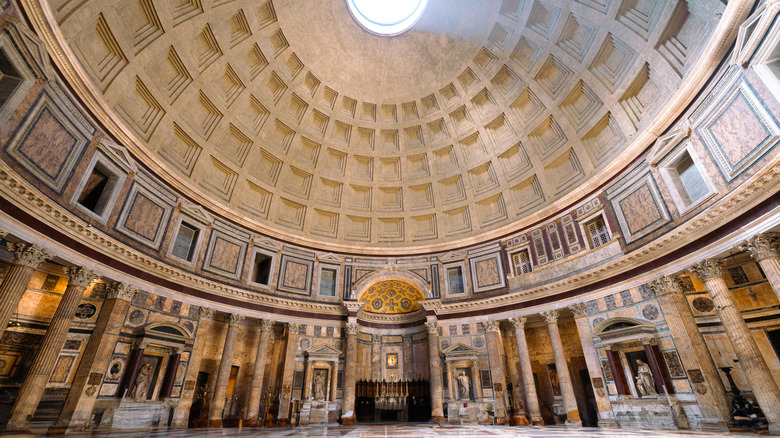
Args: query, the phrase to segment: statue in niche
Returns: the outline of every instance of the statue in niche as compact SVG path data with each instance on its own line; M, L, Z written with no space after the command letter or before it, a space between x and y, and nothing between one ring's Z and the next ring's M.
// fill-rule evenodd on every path
M654 379L650 368L648 364L639 359L636 360L637 366L637 375L635 379L636 383L637 389L642 397L651 396L657 396Z
M315 375L313 385L314 400L325 400L326 383L325 380L324 373L320 372Z
M460 375L457 377L459 394L461 400L470 400L470 388L471 382L469 376L465 372L461 371Z
M142 401L147 399L147 395L152 375L152 366L149 362L141 367L137 376L134 388L132 394L132 398L137 401Z

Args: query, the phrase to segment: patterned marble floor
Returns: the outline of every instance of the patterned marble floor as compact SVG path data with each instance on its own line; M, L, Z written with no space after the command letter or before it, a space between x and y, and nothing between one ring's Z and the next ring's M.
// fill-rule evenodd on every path
M517 437L537 438L544 437L579 438L591 437L602 438L671 438L678 437L691 438L720 437L725 435L713 433L677 431L658 431L619 429L577 428L568 428L559 426L531 427L478 426L468 425L439 427L427 424L393 424L389 425L365 425L346 427L307 426L294 428L228 429L198 429L163 431L98 433L79 435L74 434L69 436L87 438L250 438L254 437L285 438L333 437L354 438L471 438ZM727 436L756 437L754 433L732 433Z

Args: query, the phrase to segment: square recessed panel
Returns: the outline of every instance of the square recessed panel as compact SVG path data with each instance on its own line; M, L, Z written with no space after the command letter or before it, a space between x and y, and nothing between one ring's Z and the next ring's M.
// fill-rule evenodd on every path
M729 87L717 98L712 101L694 126L695 130L702 140L725 180L731 181L749 168L780 140L780 128L777 121L765 107L752 88L742 77L737 76L736 84Z
M7 148L7 153L15 159L39 179L57 192L63 189L94 130L90 127L82 124L78 121L69 119L52 96L43 92L13 136Z
M308 295L310 292L311 279L314 265L314 260L308 260L282 253L281 258L278 289L282 291Z
M470 270L472 274L472 280L474 293L485 292L505 287L505 278L502 260L499 253L495 253L477 257L469 258Z

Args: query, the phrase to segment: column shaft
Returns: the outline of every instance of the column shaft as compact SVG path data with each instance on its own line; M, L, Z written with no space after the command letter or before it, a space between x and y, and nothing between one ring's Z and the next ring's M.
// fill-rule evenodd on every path
M557 320L557 310L543 312L543 316L547 319L549 335L552 347L557 373L563 398L564 406L567 412L567 421L571 423L580 423L580 418L575 395L565 353L559 331Z
M518 348L519 362L521 373L523 380L526 397L526 407L532 424L545 425L541 416L539 403L528 349L526 336L524 328L526 321L526 317L518 317L510 319L515 329L515 336Z
M342 391L342 424L347 425L355 424L355 393L357 362L357 343L358 323L348 323L346 329L346 334L344 379Z
M45 260L50 257L46 251L36 246L18 243L8 243L8 250L14 254L13 260L0 285L0 336L1 338L26 289L36 268Z
M606 387L606 383L602 376L601 365L594 341L593 340L591 328L585 313L585 305L581 303L575 306L570 306L574 314L577 327L589 376L591 380L595 395L599 418L598 425L602 427L618 427Z
M70 280L38 350L32 365L18 393L11 412L11 417L6 427L9 430L16 430L29 431L29 423L36 410L52 372L69 330L79 304L84 294L86 288L97 275L93 272L79 268L69 268Z
M295 367L295 361L297 350L299 325L294 323L288 323L287 332L288 332L282 379L282 383L279 402L278 420L279 426L286 426L290 424L292 386Z
M472 362L472 379L474 387L474 394L475 400L481 401L483 398L482 388L480 376L480 368L478 359L474 359ZM456 384L458 382L453 382Z
M214 392L210 404L208 417L210 427L222 427L223 412L226 402L227 389L229 382L236 342L241 321L245 318L241 315L231 314L228 317L228 328L215 384Z
M181 353L174 353L169 356L169 360L166 369L161 386L159 399L163 400L170 399L174 383L177 370L180 363L181 357Z
M522 399L523 390L522 389L522 380L517 366L519 359L515 351L517 342L512 339L515 336L509 331L507 331L504 340L504 345L507 361L507 368L510 380L512 384L512 425L527 425L528 421L525 415Z
M214 313L213 309L200 308L200 320L192 350L189 356L187 370L181 395L174 411L171 428L185 428L188 426L189 414L195 395L197 377L200 370L200 365L205 347L206 347L205 337L209 334Z
M693 269L703 280L712 298L724 328L756 398L769 423L770 433L780 433L780 392L774 379L750 331L739 310L737 305L722 276L722 266L719 260L710 259L696 265Z
M337 399L337 392L338 372L339 360L334 360L332 364L331 378L330 395L329 401L334 403Z
M438 422L443 421L444 418L443 403L442 373L441 368L439 346L438 324L434 321L430 321L425 323L428 329L428 343L430 378L431 398L432 410L431 421Z
M681 360L689 375L692 375L691 370L700 370L704 381L692 384L699 407L704 417L703 421L724 428L731 419L730 406L721 378L701 332L696 324L693 314L678 279L668 276L652 282L651 286L655 292Z
M486 330L487 346L493 386L494 386L495 410L496 424L504 424L508 423L508 419L503 395L506 389L504 375L501 363L501 350L500 346L501 340L499 337L500 333L498 321L488 321L483 324ZM500 391L496 391L497 385Z
M254 427L260 425L258 419L260 403L261 403L262 389L269 341L273 324L273 322L268 320L263 320L261 323L260 335L257 349L247 403L248 403L244 425Z
M56 423L49 429L48 434L61 434L89 429L91 425L92 410L98 395L98 391L108 367L131 301L135 293L135 289L125 284L115 283L110 286L108 298L104 301L93 332L90 337L78 367L67 398ZM92 377L98 375L98 380Z

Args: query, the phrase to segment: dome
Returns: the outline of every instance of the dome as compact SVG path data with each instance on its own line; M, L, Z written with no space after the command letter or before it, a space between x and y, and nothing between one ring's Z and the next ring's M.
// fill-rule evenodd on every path
M114 4L90 0L74 6L51 7L53 33L62 43L61 67L108 130L159 176L205 208L260 233L309 246L351 253L424 252L456 248L500 237L561 212L605 184L649 146L651 136L673 120L713 63L701 55L718 39L716 31L723 4L700 14L684 2L672 7L659 2L617 3L582 2L430 0L410 30L391 38L375 35L357 24L348 10L356 2L339 0L308 2L238 1L206 3L195 0L168 7L149 1Z

